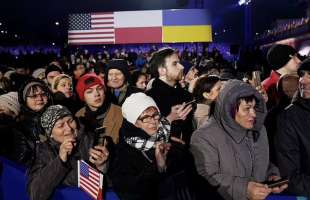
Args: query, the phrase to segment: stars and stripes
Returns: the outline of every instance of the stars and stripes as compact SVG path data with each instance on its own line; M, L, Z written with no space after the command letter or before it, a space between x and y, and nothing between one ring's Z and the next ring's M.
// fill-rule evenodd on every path
M78 163L78 187L80 188L90 195L94 200L102 199L102 191L103 175L89 165L84 161L83 160L79 160Z
M74 14L69 16L69 21L68 42L70 44L114 44L115 42L114 15L114 14L113 13L103 13L81 14Z

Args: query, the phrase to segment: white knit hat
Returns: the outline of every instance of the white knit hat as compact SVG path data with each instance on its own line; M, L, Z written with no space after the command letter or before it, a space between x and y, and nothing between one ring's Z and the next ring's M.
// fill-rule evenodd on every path
M132 94L128 97L127 97L122 106L122 113L124 118L129 122L133 124L135 124L140 115L148 108L151 107L155 107L159 110L154 100L150 97L145 94L140 92L141 93L136 93Z
M45 78L45 69L43 68L39 68L35 70L34 70L32 74L32 77L36 78L41 79L41 80Z
M19 114L20 110L20 105L18 100L18 96L17 92L10 92L5 94L4 94L0 96L0 106L3 107L8 108L8 109L16 114L16 117Z

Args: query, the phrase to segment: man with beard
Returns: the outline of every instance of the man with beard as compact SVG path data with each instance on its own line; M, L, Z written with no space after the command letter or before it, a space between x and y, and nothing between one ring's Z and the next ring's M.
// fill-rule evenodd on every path
M187 91L180 87L179 82L182 79L184 67L181 65L179 57L178 52L173 49L169 48L163 48L154 53L150 61L150 68L155 80L153 81L151 89L145 92L154 99L162 115L166 117L170 113L171 109L175 109L181 111L188 112L192 109L191 105L185 107L185 102L188 102L192 100L192 95ZM172 123L171 132L172 136L176 138L182 139L186 144L189 144L190 138L193 131L192 120L192 114L187 116L185 120L177 120Z
M302 62L298 70L299 80L299 91L292 103L283 112L278 119L278 131L275 139L275 143L278 165L282 176L288 177L290 183L288 189L289 193L298 196L310 196L310 139L309 135L310 125L310 57Z

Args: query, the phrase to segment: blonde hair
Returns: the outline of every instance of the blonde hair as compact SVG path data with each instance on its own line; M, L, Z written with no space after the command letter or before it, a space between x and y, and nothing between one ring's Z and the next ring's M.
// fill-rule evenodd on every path
M67 80L68 78L72 85L72 78L69 76L65 74L60 74L58 75L54 78L52 83L52 87L51 87L53 91L56 91L59 84L61 80L66 78Z

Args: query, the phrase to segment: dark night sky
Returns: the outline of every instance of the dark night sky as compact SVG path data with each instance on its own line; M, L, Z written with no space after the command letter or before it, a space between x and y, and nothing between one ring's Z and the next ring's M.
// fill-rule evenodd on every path
M10 35L18 34L22 38L31 41L49 42L58 38L59 41L65 39L67 24L66 25L68 13L77 13L101 11L143 10L156 9L191 8L198 7L194 4L200 0L108 0L27 0L10 0L1 3L0 14L1 30L7 30ZM305 14L301 6L296 3L299 0L253 0L253 32L260 32L269 27L273 20L280 18L295 18L304 16ZM227 28L229 30L224 34L230 34L228 38L236 41L242 37L243 17L243 8L235 6L239 0L204 0L203 7L209 9L212 14L213 20L213 31L219 31ZM55 26L56 21L60 21L60 27Z

